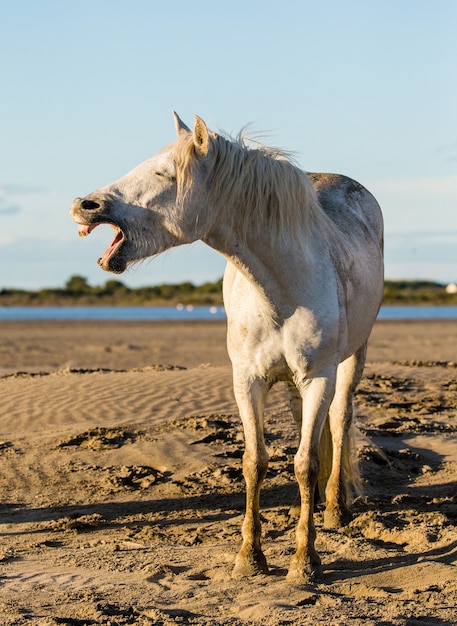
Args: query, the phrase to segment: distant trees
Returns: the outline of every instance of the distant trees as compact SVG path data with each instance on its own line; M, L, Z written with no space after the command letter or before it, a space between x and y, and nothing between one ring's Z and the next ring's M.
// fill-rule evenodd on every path
M79 295L84 293L88 293L92 289L88 283L86 278L78 275L74 275L66 282L65 287L65 291L70 294L75 295Z
M102 286L91 286L85 277L78 275L73 275L66 282L64 288L44 289L37 291L29 291L14 289L6 289L0 290L0 306L16 306L39 305L55 306L64 305L101 305L112 306L119 305L142 306L185 304L218 305L222 303L222 279L197 286L190 282L175 284L166 283L159 285L131 289L119 280L109 280Z
M109 280L102 286L91 286L85 277L78 275L72 275L62 288L28 291L16 289L0 289L0 306L52 306L69 305L144 306L186 304L203 305L222 305L222 279L197 286L188 281L180 284L163 283L159 285L130 288L118 280ZM457 304L457 290L446 290L446 285L431 281L398 281L386 280L384 288L384 304Z
M386 280L384 284L384 304L414 304L418 305L423 304L457 304L457 295L446 292L446 285L432 281L420 280L411 281L403 280L394 281L392 280Z
M116 280L108 280L105 284L104 291L106 294L115 295L123 295L129 292L131 290L120 281Z

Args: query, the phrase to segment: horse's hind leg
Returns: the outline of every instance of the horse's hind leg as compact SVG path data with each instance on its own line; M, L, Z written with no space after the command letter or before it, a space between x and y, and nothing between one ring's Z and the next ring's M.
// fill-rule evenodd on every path
M297 388L294 383L288 383L289 397L289 401L293 417L298 429L298 448L300 444L302 424L303 414L303 400ZM289 510L289 514L291 518L295 518L300 515L301 507L301 499L300 492L299 490ZM321 473L320 471L318 482L316 485L314 501L315 503L315 509L320 501L323 494L323 489L321 494L320 488L322 481L326 481L327 477L321 480ZM327 422L324 428L328 428Z
M268 461L268 455L264 440L264 405L267 389L265 381L261 379L257 379L248 383L246 375L238 377L234 375L234 391L244 429L245 443L245 451L243 457L243 472L246 484L246 511L242 529L243 542L236 558L232 576L239 577L268 572L267 562L261 548L260 497L260 491L261 485L267 471Z
M353 396L356 388L362 376L366 354L366 343L356 353L340 364L338 368L335 393L329 411L329 426L331 438L327 447L321 445L321 454L331 455L331 469L326 488L326 508L324 516L324 523L327 528L338 528L349 522L351 518L351 512L348 504L350 493L351 483L356 485L358 477L356 458L354 448L354 435L352 426L353 410ZM325 459L320 460L325 464Z
M296 423L298 431L299 442L297 447L299 447L300 439L301 435L303 407L302 406L303 403L302 398L297 388L294 383L288 383L289 399L291 409L294 420ZM300 516L301 502L300 492L299 491L290 508L289 513L292 518Z
M300 443L294 461L295 475L299 486L301 497L301 508L296 531L296 552L292 557L287 578L292 582L305 583L318 578L323 574L320 559L315 548L314 503L316 486L319 473L319 441L327 416L330 400L333 396L336 374L332 363L326 369L316 373L316 376L309 378L303 377L301 382L297 386L302 396L303 402L303 416Z

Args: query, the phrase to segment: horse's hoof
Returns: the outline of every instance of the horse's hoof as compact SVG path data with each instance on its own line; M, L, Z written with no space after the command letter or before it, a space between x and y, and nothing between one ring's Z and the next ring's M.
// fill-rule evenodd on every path
M320 564L318 565L311 566L308 568L298 568L291 566L288 572L286 579L289 583L302 585L305 584L315 583L321 581L324 577L322 568Z
M269 573L269 569L263 553L259 553L255 558L238 555L235 561L235 564L232 573L232 578L236 578L251 577L257 575Z
M309 556L304 559L294 555L291 560L289 570L286 578L288 582L296 584L307 584L317 582L323 578L323 572L321 562L319 557L316 552L312 559Z

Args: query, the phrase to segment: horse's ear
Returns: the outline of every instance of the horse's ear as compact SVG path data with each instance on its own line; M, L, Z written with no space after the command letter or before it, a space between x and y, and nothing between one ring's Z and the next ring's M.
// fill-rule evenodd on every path
M206 156L208 152L209 146L209 134L208 129L204 121L199 117L195 115L195 123L194 127L193 134L194 145L197 152L200 156Z
M187 134L191 132L191 131L187 126L181 119L176 112L173 112L174 119L175 123L175 126L178 137L183 134Z

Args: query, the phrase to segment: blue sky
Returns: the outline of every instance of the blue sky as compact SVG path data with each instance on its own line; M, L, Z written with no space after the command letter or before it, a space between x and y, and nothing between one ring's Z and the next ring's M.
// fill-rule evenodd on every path
M95 286L115 277L101 271L95 261L112 240L110 227L102 227L81 241L68 213L73 197L84 195L121 176L175 138L171 111L175 109L189 125L197 113L213 128L235 133L248 123L268 134L270 143L295 152L304 170L341 172L358 180L372 191L383 208L386 228L386 278L421 278L457 282L457 3L453 0L275 0L175 0L171 2L141 0L0 0L0 287L37 288L62 286L72 274L80 274ZM222 276L225 260L201 244L193 244L134 267L119 279L131 286L190 280L198 284Z

